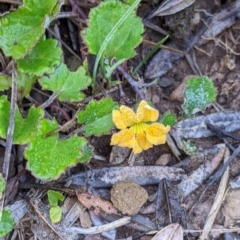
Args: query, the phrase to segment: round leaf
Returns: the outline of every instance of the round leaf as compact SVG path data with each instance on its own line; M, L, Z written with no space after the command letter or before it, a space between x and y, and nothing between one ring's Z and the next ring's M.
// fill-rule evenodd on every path
M187 81L187 85L184 91L184 101L183 108L185 113L188 117L200 111L202 111L211 103L215 101L216 97L216 89L214 86L212 81L208 78L204 76L199 77L191 78Z
M91 10L89 18L88 28L83 31L83 37L88 47L91 54L97 55L100 49L108 34L115 25L119 20L126 12L129 6L117 1L106 1L108 2L103 2L97 7ZM124 59L128 59L136 55L134 49L142 40L142 34L144 31L143 25L141 22L140 18L137 17L134 10L125 20L119 27L108 43L108 45L103 55L107 57L111 61L114 57L118 60Z
M57 206L58 202L58 201L62 201L64 200L64 196L59 192L51 190L48 190L47 194L48 196L48 200L51 206Z
M2 212L0 212L0 237L4 237L11 231L12 231L13 228L15 223L11 215L11 211L10 210L6 210L4 208Z
M56 223L60 222L62 216L62 212L60 207L58 206L54 206L56 207L51 207L49 212L51 221L54 223Z

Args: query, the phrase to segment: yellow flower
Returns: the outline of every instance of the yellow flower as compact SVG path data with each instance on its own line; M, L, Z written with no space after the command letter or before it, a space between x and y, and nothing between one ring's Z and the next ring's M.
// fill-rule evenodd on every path
M119 110L113 110L112 114L112 118L117 128L121 130L121 131L112 135L111 141L111 145L117 145L121 147L125 147L132 148L135 154L139 153L150 148L154 145L164 144L166 141L166 133L168 133L170 129L170 126L165 127L165 126L161 124L156 122L159 116L159 112L155 109L148 105L146 101L142 100L140 103L136 113L130 108L125 106L121 106ZM149 122L155 122L153 123L149 124Z

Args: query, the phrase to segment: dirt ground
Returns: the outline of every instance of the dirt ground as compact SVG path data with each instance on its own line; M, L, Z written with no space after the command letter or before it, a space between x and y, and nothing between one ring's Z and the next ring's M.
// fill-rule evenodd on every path
M218 105L225 111L240 111L239 97L240 82L240 19L235 19L233 25L202 45L191 48L189 54L200 71L202 75L208 76L213 82L218 91L217 98ZM163 17L155 17L149 21L169 32L171 37L166 44L175 44L183 52L186 48L186 43L199 29L206 19L219 12L235 1L227 0L204 1L196 0L193 6L174 15ZM146 96L153 104L156 109L162 114L167 111L174 113L181 119L182 110L181 106L183 102L179 101L179 96L172 98L171 93L179 87L185 77L189 75L196 75L185 56L174 62L172 68L159 78L157 84L144 89ZM189 175L208 159L212 159L215 155L188 156L182 151L178 160L166 143L165 145L156 146L138 155L133 166L148 166L161 165L173 166L190 158L186 165L182 164L181 168ZM129 165L128 159L120 163L115 163L109 160L112 152L112 146L110 146L110 135L105 135L101 137L89 137L90 142L95 148L94 154L102 159L93 158L90 163L77 166L69 171L68 174L92 169L115 166L125 166ZM208 189L203 197L186 219L186 230L199 230L203 228L219 187L219 180ZM219 210L213 226L214 229L237 228L239 223L240 215L239 201L232 203L231 199L240 197L236 189L235 195L229 197ZM131 107L140 100L133 89L123 80L122 85L125 97L120 97L119 92L115 91L109 95L116 101ZM145 231L141 231L127 227L120 227L117 231L116 239L152 239L153 235L146 235ZM181 206L185 211L186 216L205 188L205 184L202 185L181 201ZM129 71L137 66L140 62L153 47L144 42L137 49L137 56L126 63ZM7 239L33 239L31 224L35 221L32 217L23 219L18 226L25 237L17 236ZM195 140L198 150L202 152L223 141L214 136ZM142 1L137 14L142 18L151 12L158 5L153 1ZM143 38L149 41L156 43L165 36L147 26ZM69 30L66 20L59 20L62 40L71 46ZM239 176L240 170L239 158L237 156L230 166L229 181ZM232 233L218 234L214 232L209 239L240 239L239 229ZM149 197L142 210L147 208L152 203L150 199L158 190L158 185L142 186L147 192ZM146 77L147 68L151 59L139 71L139 79L147 83L153 80ZM184 239L190 240L199 239L201 232L185 232ZM100 235L91 235L85 236L81 235L77 239L93 240L98 239L108 239ZM27 194L28 190L19 189L11 203L22 198L23 195ZM15 167L22 164L17 163L10 167L10 178L15 176L21 171ZM142 215L156 222L156 210ZM64 123L63 116L51 109L50 114L55 114L60 123ZM72 56L63 46L66 62L70 63ZM217 112L213 105L205 110L205 115ZM34 178L25 172L24 181L34 182ZM200 15L200 21L194 24L192 20ZM168 215L164 216L167 223L172 223ZM176 183L169 185L168 192ZM47 236L41 239L53 239ZM83 8L87 14L89 9ZM35 91L32 97L37 96ZM4 160L0 158L0 164ZM226 202L230 206L228 210ZM35 190L31 189L32 195ZM176 222L181 223L180 219ZM204 115L201 113L196 115Z

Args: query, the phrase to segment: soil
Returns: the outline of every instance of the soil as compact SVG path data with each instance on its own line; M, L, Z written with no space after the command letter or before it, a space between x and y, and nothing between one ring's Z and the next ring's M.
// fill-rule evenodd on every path
M234 25L226 29L214 39L210 40L205 44L198 48L194 48L190 51L190 55L194 56L196 63L202 74L211 78L218 92L217 98L217 102L225 111L240 111L239 97L240 83L240 43L239 39L240 33L240 21L238 18ZM227 0L223 1L218 0L212 1L206 1L196 0L193 6L173 16L161 17L155 17L151 21L161 27L170 32L172 37L167 43L176 43L179 47L179 49L184 50L184 42L190 34L194 34L197 30L201 21L196 25L191 24L191 20L200 12L203 17L206 10L210 15L218 12L229 4L236 1ZM158 84L145 89L148 100L152 102L155 108L159 110L160 115L168 111L177 115L180 120L182 112L182 102L170 98L171 93L178 88L186 76L195 74L185 57L183 57L174 63L172 69L158 79ZM110 143L111 135L106 135L99 137L90 137L89 140L95 149L94 154L102 159L93 158L90 163L83 165L79 165L71 169L71 173L92 169L112 166L115 164L109 161L112 150ZM187 220L188 224L188 230L197 230L202 229L212 205L219 185L219 180L215 184L210 187ZM154 147L138 155L133 165L144 165L148 166L162 163L171 166L179 163L179 159L176 158L167 144ZM230 204L229 197L227 203L224 208L224 213L220 208L215 224L219 226L230 227L226 222L231 222L231 227L237 227L240 210L238 202ZM124 104L132 107L135 103L139 101L139 98L131 87L123 80L122 85L125 96L121 97L118 91L115 91L109 95L120 104ZM140 231L126 227L122 227L117 230L116 239L144 239L148 238L144 233L144 231ZM137 66L153 47L144 43L137 48L137 56L133 59L127 62L127 69L131 69ZM223 142L216 137L202 138L195 141L198 149L206 150L217 144ZM181 202L181 206L187 211L196 201L205 187L204 184ZM151 12L158 5L153 1L142 1L137 14L142 18ZM59 20L62 39L67 45L72 46L68 26L66 20ZM196 169L209 156L205 156L201 159L197 158L191 158L190 164L181 167L189 174ZM142 38L157 43L165 36L151 29L147 28ZM230 174L229 179L231 180L238 176L240 172L240 165L238 157L230 164ZM26 239L33 239L33 235L30 230L31 222L25 219L21 224L21 228L25 233ZM143 205L146 207L151 204L150 198L156 193L158 188L157 184L152 186L144 186L149 196L148 201ZM71 63L76 64L76 59L72 61L73 56L67 49L63 48L65 61L68 63L69 68L75 68ZM49 113L56 116L60 124L62 124L67 121L62 114L49 109ZM144 73L149 62L149 60L139 72L139 76L142 81L149 82L152 80L144 78ZM185 233L185 239L198 239L200 233ZM227 205L231 205L232 211L228 216L236 216L238 217L225 220ZM12 203L18 199L24 194L26 194L26 190L19 189L19 191L11 202ZM126 152L126 160L115 163L119 166L127 166L129 163L127 159L129 152ZM83 43L80 41L78 48L75 52L83 57ZM99 235L89 235L84 239L107 239ZM156 222L156 213L153 212L143 216L149 217L152 221ZM22 181L35 181L32 176L26 175L22 177ZM203 114L208 114L216 112L215 107L209 107ZM225 239L226 234L212 236L212 239ZM10 176L16 176L16 169L11 165ZM181 26L185 26L185 29L178 27L179 18L183 19L185 14L186 21L181 21ZM183 151L180 157L180 161L184 161L188 157ZM240 234L235 232L232 239L240 239ZM167 158L167 160L157 161L161 156ZM226 46L217 44L220 39ZM87 3L91 3L95 4L95 1L84 1ZM0 167L4 159L0 157ZM25 162L17 164L24 167ZM86 8L84 13L88 14L88 9ZM73 112L69 110L70 117ZM24 239L16 237L12 239ZM87 94L91 96L90 90ZM169 223L171 222L166 214ZM83 239L84 235L78 238ZM13 149L17 151L17 146ZM235 197L239 197L236 192ZM81 47L81 51L77 50ZM236 214L232 214L235 210Z

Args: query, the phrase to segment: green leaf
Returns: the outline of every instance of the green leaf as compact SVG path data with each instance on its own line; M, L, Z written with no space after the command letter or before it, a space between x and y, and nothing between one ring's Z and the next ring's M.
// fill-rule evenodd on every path
M168 111L164 113L161 118L160 121L163 125L167 126L167 125L171 126L175 125L177 118L175 114L172 114Z
M23 6L19 7L16 11L11 12L3 16L0 20L1 21L0 28L0 47L3 51L6 56L11 56L15 59L19 59L25 56L29 50L31 50L40 38L44 32L45 28L48 27L51 21L50 17L53 17L53 10L55 15L57 13L56 9L58 2L57 0L49 0L43 2L39 0L23 0ZM59 12L59 6L58 9Z
M41 76L45 73L46 74L50 74L54 72L55 70L55 66L56 66L60 65L61 61L61 56L62 52L61 50L57 45L57 41L53 39L48 39L46 40L42 38L41 39L35 46L30 53L27 54L24 59L18 60L17 64L20 71L24 73L32 74L37 76Z
M53 223L57 223L61 221L62 213L62 211L60 207L58 206L53 206L55 207L51 207L49 212L50 218Z
M114 124L112 120L112 110L117 109L118 105L110 98L106 98L99 101L93 100L87 105L85 111L79 112L78 115L78 122L81 124L85 124L84 131L85 129L85 136L87 136L94 135L99 136L110 131L114 126Z
M120 2L113 1L103 2L97 7L91 10L88 23L88 28L83 31L83 38L87 45L89 49L89 53L96 55L99 53L100 49L104 42L105 41L109 42L105 48L103 55L107 57L111 61L114 57L118 61L122 59L128 59L135 56L134 48L141 43L142 39L141 35L144 31L143 24L141 23L141 19L136 16L135 11L132 11L127 17L113 33L110 37L108 35L120 19L126 13L129 8L130 7Z
M124 0L123 2L130 5L134 4L135 0Z
M34 107L34 106L29 109L28 115L24 120L22 117L19 111L18 107L16 108L15 123L13 138L13 143L16 144L23 144L27 143L30 139L32 135L37 129L37 124L40 119L43 118L44 114L43 110L39 107ZM6 138L7 134L8 124L9 126L10 108L10 103L7 99L7 97L3 95L4 96L0 96L0 113L1 111L0 118L0 137L5 138Z
M91 158L92 158L94 154L93 155L94 148L93 146L87 143L83 148L83 156L79 159L79 163L84 163L89 162Z
M6 183L1 173L0 174L0 196L1 194L5 189L6 185ZM1 200L1 195L0 198Z
M11 211L10 210L6 210L4 208L2 212L0 212L0 237L5 237L11 230L12 232L15 223L11 215Z
M58 201L62 201L64 200L64 196L59 192L51 190L48 190L47 194L48 196L48 200L51 206L56 206L58 205Z
M1 73L0 74L0 91L8 90L11 86L11 77L7 75L5 75Z
M22 100L24 97L28 97L30 93L32 86L36 81L37 80L37 76L26 74L19 71L17 71L17 87L19 94L18 99Z
M60 101L66 101L64 100L73 101L78 101L83 100L85 95L81 92L79 91L84 89L88 86L89 86L91 82L91 78L87 76L86 77L85 70L83 67L79 67L77 71L75 72L70 72L66 66L67 65L61 64L56 70L53 74L48 77L42 77L39 81L43 88L49 90L53 91L56 95L57 94Z
M181 143L182 143L184 152L188 155L196 155L197 153L197 147L194 141L190 140L184 141L182 138Z
M187 117L189 117L196 113L200 111L202 111L211 103L215 101L217 92L215 87L210 79L204 76L200 77L190 78L187 82L186 89L185 87L184 94L184 102L183 106L184 112Z
M31 171L34 176L40 179L45 180L56 179L69 167L74 166L83 155L81 150L86 143L85 139L80 137L74 136L68 139L58 139L58 134L56 134L46 137L46 134L54 130L59 127L56 120L50 121L43 119L40 123L38 127L38 131L31 140L31 142L28 146L25 151L25 158L28 160L27 165L27 169Z

